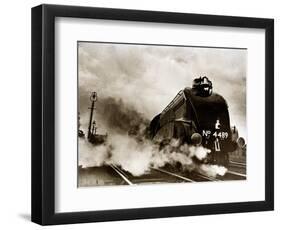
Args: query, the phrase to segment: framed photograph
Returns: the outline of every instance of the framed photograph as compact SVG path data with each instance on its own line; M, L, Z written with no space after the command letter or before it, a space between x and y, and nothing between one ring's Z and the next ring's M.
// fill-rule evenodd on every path
M32 9L32 221L42 225L169 217L274 210L274 19L161 12L71 6L41 5Z

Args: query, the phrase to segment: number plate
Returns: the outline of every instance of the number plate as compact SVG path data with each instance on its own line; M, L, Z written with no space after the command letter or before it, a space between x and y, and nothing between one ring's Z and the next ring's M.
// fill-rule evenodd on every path
M213 131L213 132L209 130L203 130L202 133L202 137L209 139L212 137L215 138L219 138L217 139L223 140L227 139L229 135L228 132L218 131Z

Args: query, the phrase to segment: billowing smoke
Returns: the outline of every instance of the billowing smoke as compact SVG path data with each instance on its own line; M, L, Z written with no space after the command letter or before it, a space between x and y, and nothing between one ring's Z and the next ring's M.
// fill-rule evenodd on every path
M122 99L118 98L118 99L111 97L105 98L100 98L98 102L97 107L98 108L95 112L95 114L100 125L109 132L112 133L141 135L145 135L145 130L149 124L149 120L141 113L135 110L133 106L126 105Z
M116 134L112 136L109 136L106 144L97 146L93 146L84 139L80 139L79 147L81 146L79 150L79 164L83 167L90 167L114 164L129 172L136 177L150 172L152 168L160 168L168 164L176 167L180 166L182 171L198 171L213 177L217 175L225 175L226 169L221 166L201 164L196 161L198 160L202 160L206 158L210 150L202 147L191 147L186 144L180 146L178 140L171 140L171 142L162 148L148 140L140 141L130 136Z

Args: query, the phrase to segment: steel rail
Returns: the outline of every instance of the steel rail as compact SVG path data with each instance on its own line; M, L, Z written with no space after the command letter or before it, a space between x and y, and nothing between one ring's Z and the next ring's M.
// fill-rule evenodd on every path
M171 172L161 169L155 168L151 168L154 170L159 171L166 174L179 178L185 181L192 182L197 182L186 177L181 176Z
M228 170L226 173L226 174L230 174L242 177L246 178L247 176L244 174L239 173L232 171Z
M209 177L205 175L200 174L202 173L197 173L196 171L196 175L202 178L206 179L210 181L222 181L220 179L214 178Z
M110 167L123 179L126 183L130 185L135 185L121 172L122 171L115 166L116 165L111 164L110 163Z
M229 163L235 166L246 167L246 164L244 163L237 162L233 161L229 161Z

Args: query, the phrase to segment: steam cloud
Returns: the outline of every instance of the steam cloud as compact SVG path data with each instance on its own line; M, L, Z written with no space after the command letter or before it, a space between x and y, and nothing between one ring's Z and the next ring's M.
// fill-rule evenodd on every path
M81 146L79 160L79 164L83 167L90 167L114 164L129 172L136 177L150 172L151 168L159 168L164 166L167 164L175 166L178 162L184 171L190 171L197 170L206 173L210 176L215 177L217 174L222 175L226 172L226 168L213 165L198 164L194 162L195 158L199 160L206 158L210 150L203 148L202 146L198 147L190 147L186 144L179 146L178 141L173 140L161 150L158 145L154 144L148 140L144 140L140 142L134 138L129 136L121 135L117 135L109 136L108 144L95 146L89 143L84 139L80 139L79 145ZM225 172L223 172L224 168Z

